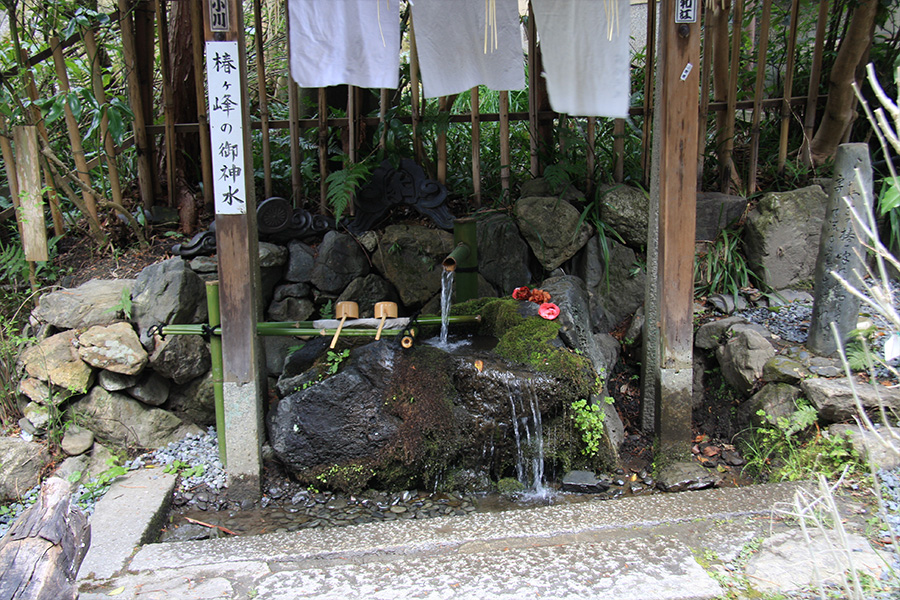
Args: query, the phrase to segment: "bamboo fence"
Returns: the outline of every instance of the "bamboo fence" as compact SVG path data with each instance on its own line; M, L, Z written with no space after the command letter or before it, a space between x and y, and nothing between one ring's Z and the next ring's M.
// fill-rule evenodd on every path
M560 153L560 129L583 136L583 160L588 173L583 184L590 193L598 183L613 181L648 185L654 92L656 11L646 10L647 56L633 65L641 79L631 81L635 98L628 120L568 118L552 111L542 81L540 51L531 10L523 22L526 40L524 63L529 82L527 111L510 111L510 92L500 92L496 113L483 110L484 90L472 89L465 109L454 108L456 96L427 100L421 94L414 29L409 25L409 107L398 107L396 91L348 89L341 117L330 112L328 90L313 91L314 110L300 101L309 96L286 78L285 56L268 51L263 26L273 17L280 30L266 34L285 41L288 18L271 9L272 0L248 0L254 34L252 48L256 97L251 99L252 128L260 130L261 186L266 197L273 194L274 139L288 137L291 192L295 206L326 212L326 179L333 166L335 139L349 162L359 161L373 148L385 149L390 120L409 128L414 157L436 180L448 181L448 139L451 132L463 130L470 141L471 178L469 204L473 210L500 199L486 197L485 178L499 181L501 198L513 194L515 179L542 175L548 155ZM715 21L715 26L729 28L702 40L700 166L717 166L714 188L749 194L759 189L760 136L764 124L778 130L777 169L783 170L798 131L808 138L816 125L816 111L822 104L823 49L835 23L828 23L828 2L820 3L815 27L801 39L798 31L800 0L791 0L790 26L772 31L772 0L733 0L729 17ZM77 122L65 114L71 151L70 173L82 182L83 205L96 215L91 178L109 177L114 204L120 204L124 186L116 166L117 155L133 144L139 193L144 209L173 202L162 194L157 153L165 149L168 194L174 190L175 134L192 133L200 137L199 177L208 202L213 179L202 69L193 83L198 96L199 122L175 123L168 73L168 13L172 0L118 0L118 10L110 16L120 32L129 100L134 117L132 138L118 148L107 142L93 162L85 161ZM67 87L64 53L98 53L93 31L64 40L52 39L49 47L26 60L31 66L53 59L60 90ZM777 42L786 49L782 94L764 97L767 75L772 76L768 55L777 35L785 37ZM511 127L519 122L528 128L528 164L512 165ZM805 95L792 96L798 65L796 57L801 44L812 49ZM485 173L485 128L488 123L497 123L498 173ZM200 0L192 0L194 65L202 68ZM447 126L436 133L430 153L426 147L424 125L429 109ZM302 177L304 160L318 166L318 207ZM0 147L7 173L15 172L15 151L4 137ZM288 119L273 118L272 107L275 101L286 103ZM363 98L377 97L377 110L363 112ZM288 83L285 99L276 99L276 88L285 78ZM48 166L44 166L47 188L59 187ZM703 11L704 26L714 25L712 12ZM93 90L99 98L105 93L96 76ZM15 71L0 73L0 79L14 79ZM161 73L154 73L154 60L160 56ZM706 150L707 140L716 140L716 147ZM46 132L41 132L42 143L50 143ZM708 152L716 160L704 161ZM604 164L608 172L596 173Z

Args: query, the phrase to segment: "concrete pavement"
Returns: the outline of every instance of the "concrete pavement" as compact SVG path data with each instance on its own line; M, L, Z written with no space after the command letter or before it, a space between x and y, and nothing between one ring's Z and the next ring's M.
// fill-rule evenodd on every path
M110 564L99 554L111 540L96 539L79 575L82 600L96 600L101 598L206 600L222 598L259 599L392 599L397 598L458 599L605 598L707 599L722 596L726 590L699 564L710 557L725 563L733 561L745 546L771 533L771 509L776 502L790 502L798 484L775 484L731 489L718 489L554 506L504 512L385 523L187 542L141 545L139 538L125 539L113 532L112 546L121 548ZM116 488L152 485L147 480L117 482L104 499L110 506L126 497ZM141 520L137 505L119 506L121 519ZM98 506L97 513L108 519L116 511Z

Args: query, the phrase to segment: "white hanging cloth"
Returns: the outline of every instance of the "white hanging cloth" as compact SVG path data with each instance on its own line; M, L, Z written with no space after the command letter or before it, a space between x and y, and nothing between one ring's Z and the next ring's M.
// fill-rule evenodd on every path
M299 86L312 88L343 84L348 84L366 88L397 88L399 79L400 27L399 12L400 0L288 0L290 35L289 42L291 75Z
M525 88L523 47L517 0L495 0L489 3L484 0L415 0L412 5L413 23L423 87L425 97L437 97L456 94L480 85L496 90L516 90Z
M555 111L575 116L599 116L621 118L627 117L630 101L630 0L531 0L541 47L544 71L550 103Z

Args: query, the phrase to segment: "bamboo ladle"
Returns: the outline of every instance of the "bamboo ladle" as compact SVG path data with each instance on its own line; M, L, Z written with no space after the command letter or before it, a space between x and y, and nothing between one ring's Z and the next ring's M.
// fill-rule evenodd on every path
M380 339L383 327L387 318L398 318L398 305L393 302L380 302L375 304L374 309L374 316L381 319L379 326L378 326L375 338L376 341Z
M358 304L355 302L346 302L338 302L335 308L335 318L340 318L340 322L330 345L330 349L334 349L339 338L346 319L350 318L354 319L358 317Z

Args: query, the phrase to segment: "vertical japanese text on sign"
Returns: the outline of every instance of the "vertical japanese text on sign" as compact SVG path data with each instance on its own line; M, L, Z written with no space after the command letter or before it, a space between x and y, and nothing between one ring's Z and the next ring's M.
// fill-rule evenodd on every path
M229 0L209 0L209 19L211 31L217 32L230 31Z
M675 23L693 23L697 22L697 15L698 9L697 5L700 0L677 0L675 12Z
M213 151L213 170L216 175L213 185L216 214L246 214L246 190L244 168L244 146L243 142L240 70L236 62L238 54L238 43L210 41L206 43L207 57L207 71L210 132Z

